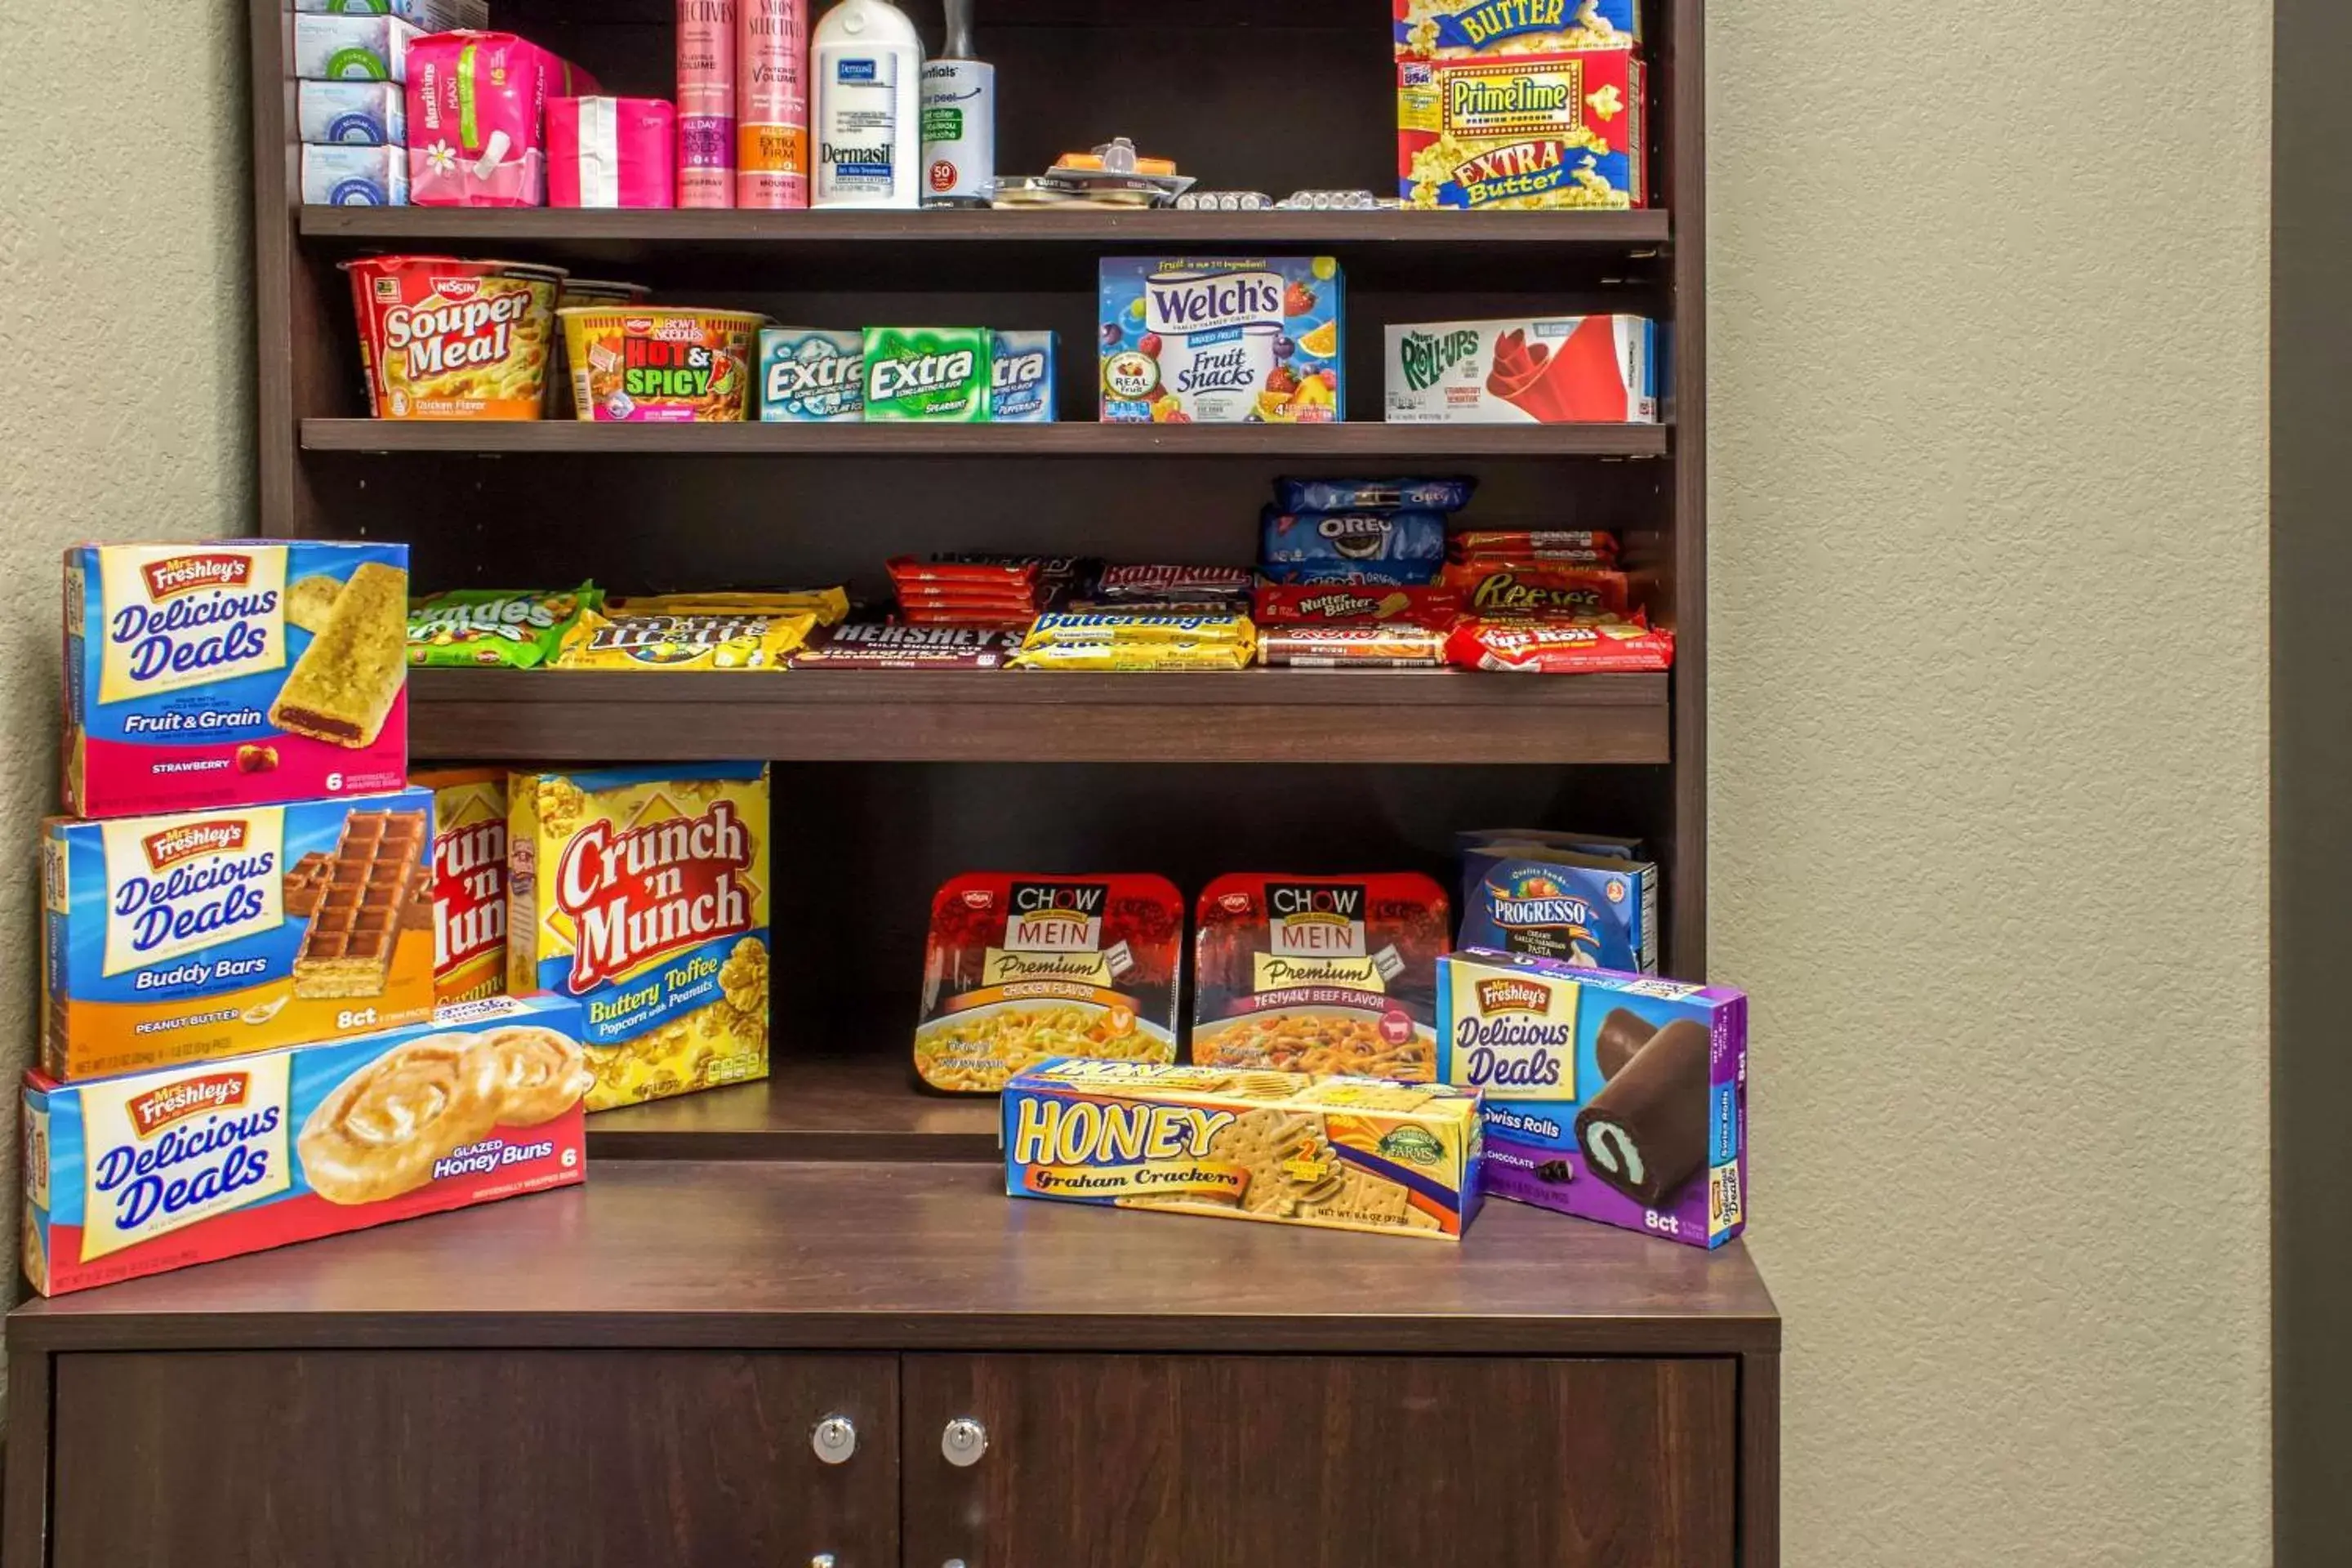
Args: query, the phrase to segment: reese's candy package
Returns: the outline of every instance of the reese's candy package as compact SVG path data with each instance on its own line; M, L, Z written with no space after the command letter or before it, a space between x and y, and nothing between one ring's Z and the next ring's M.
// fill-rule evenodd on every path
M566 634L583 612L600 609L604 596L592 582L569 591L456 589L411 600L406 619L407 659L412 666L533 668L553 660Z

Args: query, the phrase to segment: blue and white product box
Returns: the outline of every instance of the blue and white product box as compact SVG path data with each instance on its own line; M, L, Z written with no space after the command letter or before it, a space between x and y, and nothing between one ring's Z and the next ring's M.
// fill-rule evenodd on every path
M404 146L406 140L404 88L389 82L343 81L303 81L298 84L297 112L299 141L311 145Z
M407 46L419 36L419 28L394 16L372 15L303 15L294 17L294 76L300 80L404 82Z
M1634 859L1555 850L1528 851L1525 847L1506 844L1464 851L1461 945L1549 958L1575 966L1654 974L1657 965L1656 866Z
M1747 1218L1747 997L1737 989L1684 984L1647 976L1591 970L1538 957L1467 949L1437 959L1438 1081L1484 1091L1485 1182L1490 1194L1711 1249L1740 1233Z
M407 154L402 146L307 145L302 147L301 168L302 200L306 205L402 205L410 204Z
M486 28L489 23L488 0L295 0L298 13L364 16L380 16L398 18L427 32Z
M991 421L994 423L1052 423L1057 419L1055 393L1056 363L1055 334L1049 331L992 331Z
M863 421L865 403L864 331L783 327L762 329L759 334L760 419L769 422L813 422Z

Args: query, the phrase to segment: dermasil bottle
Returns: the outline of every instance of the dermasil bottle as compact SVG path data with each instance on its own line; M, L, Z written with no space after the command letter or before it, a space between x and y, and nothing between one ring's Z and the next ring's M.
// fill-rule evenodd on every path
M819 21L812 38L813 118L814 142L813 206L828 207L913 208L920 205L921 154L919 100L923 51L911 20L887 0L844 0Z

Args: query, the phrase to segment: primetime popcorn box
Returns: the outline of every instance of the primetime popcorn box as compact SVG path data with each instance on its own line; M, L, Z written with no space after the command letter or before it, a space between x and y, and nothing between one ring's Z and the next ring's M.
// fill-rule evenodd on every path
M1544 55L1504 53L1471 58L1405 59L1398 65L1398 167L1401 196L1412 207L1479 210L1540 209L1633 209L1647 206L1644 67L1637 53L1621 47Z
M405 641L408 577L405 544L226 541L208 543L73 547L65 553L65 804L72 816L104 817L371 794L402 787L406 768Z
M582 999L583 1042L594 1079L586 1104L593 1111L767 1076L769 1058L770 813L766 764L742 762L509 776L508 986L515 994L541 989Z
M1747 1006L1744 993L1584 968L1549 959L1467 948L1439 960L1440 1079L1485 1092L1486 1181L1493 1194L1706 1248L1721 1245L1745 1228Z
M584 1177L582 1097L589 1079L579 1043L578 1003L537 995L445 1009L423 1024L355 1038L71 1086L30 1074L24 1090L24 1270L36 1289L49 1296L579 1182Z
M100 822L52 819L44 826L43 1071L68 1081L363 1034L426 1018L434 1007L430 867L432 795L415 789L377 797Z

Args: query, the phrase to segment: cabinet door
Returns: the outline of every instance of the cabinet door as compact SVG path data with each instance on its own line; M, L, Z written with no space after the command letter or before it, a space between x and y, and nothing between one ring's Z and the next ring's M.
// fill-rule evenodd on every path
M1734 1554L1735 1368L1729 1360L1637 1361L1441 1358L1063 1356L912 1356L906 1360L905 1531L907 1568L937 1568L959 1559L969 1568L1349 1568L1394 1563L1423 1568L1730 1568ZM968 1467L950 1464L941 1450L944 1425L961 1416L986 1429L985 1449Z
M53 1568L445 1568L460 1563L525 1568L799 1568L827 1552L840 1568L885 1568L898 1562L896 1357L626 1352L416 1351L65 1354L55 1367ZM856 1429L853 1457L839 1465L820 1461L811 1440L817 1422L845 1415Z

